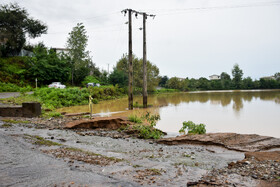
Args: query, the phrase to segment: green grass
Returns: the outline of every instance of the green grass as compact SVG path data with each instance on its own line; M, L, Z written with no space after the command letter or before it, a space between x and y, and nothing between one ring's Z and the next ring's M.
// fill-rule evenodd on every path
M162 175L161 170L153 168L149 169L145 169L150 172L154 175Z
M134 168L143 167L140 165L133 165Z
M135 123L140 124L143 122L141 118L136 115L129 115L128 118L128 120Z
M0 127L5 128L9 128L13 126L10 124L5 124L7 123L4 124Z
M51 118L52 117L57 118L55 117L60 117L63 115L60 113L55 111L51 111L49 112L44 112L42 113L42 117L47 118Z
M31 123L29 121L17 120L8 119L4 119L1 121L8 123L18 124L19 123L26 123L24 124Z
M62 144L48 140L47 140L42 137L35 135L36 136L25 134L25 137L33 141L33 144L37 145L52 146L62 146Z
M64 149L75 152L80 152L88 155L97 156L103 157L103 158L117 162L125 161L123 160L125 159L121 159L113 157L109 157L99 154L87 151L82 150L82 149L72 147L68 147Z

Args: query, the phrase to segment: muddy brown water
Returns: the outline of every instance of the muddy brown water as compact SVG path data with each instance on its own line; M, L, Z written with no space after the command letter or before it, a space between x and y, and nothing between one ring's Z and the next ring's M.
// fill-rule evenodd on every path
M168 135L176 135L181 127L184 121L192 121L196 123L205 123L207 132L232 132L244 134L256 134L280 138L280 90L243 90L241 91L209 91L178 93L173 93L148 96L148 103L154 106L147 109L135 109L132 111L127 110L128 102L127 98L125 98L109 101L104 101L94 105L94 113L95 113L101 116L127 116L134 114L140 116L147 111L154 113L160 114L161 118L156 127L170 134ZM75 113L82 112L88 112L89 110L87 105L64 108L60 109L59 112ZM142 104L142 99L139 95L134 98L134 103Z

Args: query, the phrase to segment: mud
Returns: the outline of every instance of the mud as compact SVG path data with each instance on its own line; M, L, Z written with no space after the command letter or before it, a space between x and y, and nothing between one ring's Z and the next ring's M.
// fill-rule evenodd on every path
M131 125L132 123L126 119L125 118L115 117L98 117L91 120L78 120L70 122L66 124L65 128L72 129L94 129L101 128L115 130L121 127L122 126Z
M269 179L253 178L251 172L254 168L245 169L249 174L244 176L240 175L237 169L235 173L228 168L228 163L234 163L245 158L243 153L239 151L229 150L222 147L210 145L201 145L181 144L170 146L156 143L155 141L138 139L133 137L123 135L117 131L95 129L79 130L63 129L63 126L73 118L62 119L60 118L46 120L35 118L27 122L11 123L5 122L6 126L0 119L0 176L1 186L104 186L185 186L188 184L199 184L203 180L213 183L232 186L253 186L263 182L271 184ZM25 136L37 136L60 144L53 146L48 146L33 144ZM212 174L220 174L215 171L222 171L227 174L220 180L212 181L206 177ZM269 162L269 167L274 169L277 168L274 162ZM277 180L278 170L273 170ZM265 171L260 170L261 174L265 175ZM256 164L251 166L258 166L258 161ZM242 166L236 165L236 169ZM35 121L40 123L36 124Z

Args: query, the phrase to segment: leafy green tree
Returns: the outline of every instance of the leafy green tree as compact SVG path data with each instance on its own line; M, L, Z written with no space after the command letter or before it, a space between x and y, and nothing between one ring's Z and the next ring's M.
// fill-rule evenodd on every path
M70 60L71 72L71 79L72 85L81 83L88 74L89 76L90 68L93 64L91 59L89 55L89 51L86 50L88 40L88 36L86 35L86 31L84 26L82 23L78 23L72 30L69 34L69 37L68 37L66 46L69 50L69 54L71 61Z
M226 90L231 89L232 85L232 84L231 80L230 75L225 72L222 72L220 76L221 77L220 82L221 80L221 89L222 89Z
M63 56L59 56L54 50L48 50L45 48L39 46L34 49L34 57L30 58L29 64L28 75L29 78L35 80L36 77L37 79L39 84L48 84L55 81L65 82L68 80L70 73L70 69L67 64L68 64L68 59L64 58Z
M109 76L109 82L114 85L118 85L117 84L121 87L127 87L128 83L128 75L123 71L119 70L116 68L114 68L112 73Z
M210 81L207 79L203 77L202 77L198 79L198 82L199 86L198 87L202 90L207 90L211 89L210 85Z
M197 90L199 86L199 84L197 80L193 78L192 78L188 80L188 86L190 90Z
M159 86L164 87L166 87L166 84L169 79L167 76L162 76L164 77L160 77Z
M240 69L238 64L236 64L233 66L232 73L233 78L232 80L235 88L240 89L242 84L242 81L243 71Z
M253 86L255 86L253 81L251 77L246 77L248 78L244 78L242 82L242 88L245 89L251 89L256 88Z
M159 70L157 66L153 64L149 61L147 61L147 78L148 82L147 87L148 91L152 91L158 86L159 80ZM143 86L143 63L142 59L138 59L137 57L133 56L133 83L134 87L138 88L142 88ZM126 73L128 76L128 60L127 55L123 55L121 59L117 62L116 68L120 71L122 71Z
M176 89L180 90L185 91L189 90L188 85L188 81L187 79L183 79L183 80L176 77L173 77L169 79L168 80L166 84L167 87L172 89Z
M221 80L211 80L210 83L210 88L208 89L215 90L219 90L223 89Z
M47 26L40 21L35 19L31 19L26 9L19 7L19 5L15 3L15 4L4 5L0 5L0 41L2 41L2 45L0 47L1 48L0 52L0 56L12 56L17 55L24 45L26 41L26 37L28 33L30 38L35 38L47 32Z
M220 76L221 78L221 80L231 80L230 75L228 73L224 72L222 72Z
M168 88L181 90L183 87L182 81L178 78L177 77L173 77L169 79L166 84Z
M260 88L263 89L273 89L280 88L280 82L276 80L270 79L260 79Z
M280 81L280 72L277 72L277 74L276 72L274 76L276 80Z

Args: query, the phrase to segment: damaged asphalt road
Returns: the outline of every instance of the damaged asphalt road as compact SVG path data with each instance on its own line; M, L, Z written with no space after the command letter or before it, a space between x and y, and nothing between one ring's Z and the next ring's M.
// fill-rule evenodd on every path
M171 146L160 144L150 140L144 140L131 137L122 137L114 138L118 131L99 131L99 133L95 130L88 130L84 133L71 130L60 129L38 128L38 125L30 123L0 123L0 186L143 186L187 186L187 184L194 184L213 170L219 170L227 167L229 163L244 159L244 153L225 149L221 147L198 145L175 145ZM239 186L239 184L251 186L257 186L259 181L249 176L242 181L231 180L228 186ZM241 178L237 176L236 179Z

